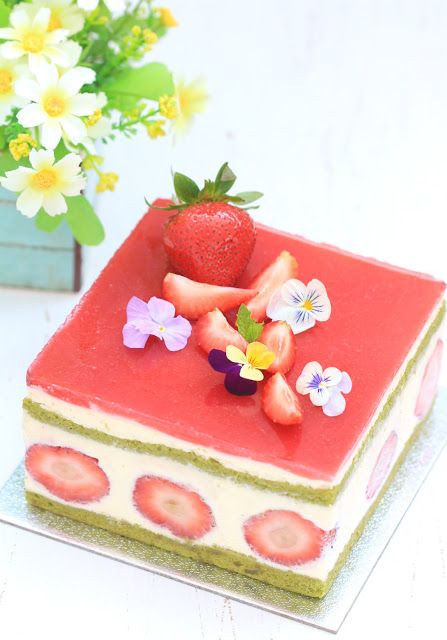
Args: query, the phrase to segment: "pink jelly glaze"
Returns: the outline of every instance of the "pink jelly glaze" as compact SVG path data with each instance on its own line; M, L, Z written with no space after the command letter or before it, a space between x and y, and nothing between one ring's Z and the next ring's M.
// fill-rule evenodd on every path
M297 351L295 366L287 377L293 386L306 362L317 360L324 366L333 365L350 373L354 388L347 398L347 410L337 418L327 417L304 396L301 401L305 414L303 425L295 427L275 426L263 413L260 405L261 393L248 397L233 396L224 389L223 377L208 365L206 356L196 344L194 332L186 349L172 354L154 337L143 350L124 348L122 341L122 327L126 319L126 305L132 294L145 299L161 293L161 282L169 267L161 241L162 229L168 213L151 210L139 223L65 322L34 361L28 372L28 384L68 402L136 420L178 438L222 452L271 464L309 478L331 481L355 448L382 398L445 289L445 285L427 276L408 272L259 225L255 251L240 285L244 286L283 250L289 250L299 261L301 279L306 282L315 277L325 282L332 304L331 319L296 337Z
M441 339L438 339L432 355L425 369L415 409L415 414L419 419L423 419L428 413L433 403L437 390L441 370L443 347L443 343Z

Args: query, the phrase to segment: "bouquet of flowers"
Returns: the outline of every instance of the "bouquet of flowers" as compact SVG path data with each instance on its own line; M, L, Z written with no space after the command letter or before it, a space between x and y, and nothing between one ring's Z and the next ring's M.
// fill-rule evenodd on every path
M104 237L103 227L83 192L86 182L85 171L97 173L96 191L114 190L118 177L115 173L101 171L102 158L95 152L95 140L110 141L119 133L131 138L142 125L150 138L157 138L176 128L184 128L195 113L203 109L205 98L203 87L198 83L175 85L171 73L164 64L157 62L142 63L144 57L176 22L169 9L153 7L151 0L141 0L131 3L121 0L33 0L16 4L13 0L0 0L0 185L18 194L16 206L23 215L34 218L38 229L52 232L65 217L76 240L82 244L98 244Z

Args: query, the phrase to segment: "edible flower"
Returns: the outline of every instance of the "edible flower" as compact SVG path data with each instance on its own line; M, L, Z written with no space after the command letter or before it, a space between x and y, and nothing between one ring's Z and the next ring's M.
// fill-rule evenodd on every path
M123 328L123 342L125 346L132 348L144 348L148 339L152 335L163 341L168 351L179 351L185 347L191 334L192 328L188 320L180 316L175 316L175 307L171 302L152 296L147 303L134 295L129 301L127 307L127 322Z
M321 406L324 414L330 417L334 417L340 415L345 411L346 405L346 401L343 394L349 394L352 389L352 380L347 372L343 372L335 367L328 367L324 371L320 363L315 361L307 363L296 383L297 392L303 395L309 394L312 404L316 406Z
M273 320L282 320L287 322L295 335L315 326L316 321L324 322L328 320L331 314L331 304L326 291L324 284L317 279L313 279L306 285L302 282L296 279L291 279L284 283L272 296L267 307L267 316Z
M264 378L262 371L268 368L273 362L275 358L275 354L267 349L265 345L259 342L252 342L247 347L245 355L239 348L232 345L227 346L226 351L216 349L212 349L209 354L208 359L210 364L215 370L226 374L224 383L227 390L236 395L252 395L256 392L257 386L257 382Z

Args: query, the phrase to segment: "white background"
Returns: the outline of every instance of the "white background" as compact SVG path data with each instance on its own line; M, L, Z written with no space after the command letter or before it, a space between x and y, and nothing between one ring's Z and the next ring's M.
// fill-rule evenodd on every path
M85 264L86 288L144 211L144 196L170 195L170 168L174 168L198 178L212 176L221 162L228 160L240 179L239 188L264 190L265 198L256 218L269 224L447 279L446 241L447 167L447 5L443 1L391 0L283 0L275 3L267 0L171 0L170 5L182 26L157 47L155 55L188 79L203 72L207 79L212 102L189 136L173 144L167 140L149 141L143 134L131 144L121 140L108 148L106 167L122 176L118 191L103 196L97 204L108 234L104 245L87 253ZM133 640L282 640L326 637L323 632L25 533L0 525L0 637L7 639L129 638ZM445 451L364 589L338 636L343 639L386 637L446 638L445 599L447 591L447 543L445 499L447 457ZM20 402L24 392L26 367L76 301L79 296L0 289L0 485L5 481L23 454L20 430ZM395 310L405 319L406 309Z

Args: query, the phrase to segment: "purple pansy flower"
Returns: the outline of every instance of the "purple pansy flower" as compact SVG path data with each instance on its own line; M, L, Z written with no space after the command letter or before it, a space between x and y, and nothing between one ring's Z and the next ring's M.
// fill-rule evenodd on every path
M165 300L152 296L147 303L134 295L129 301L127 307L127 322L123 328L123 342L125 346L132 348L143 348L151 334L164 341L166 348L170 351L178 351L185 347L192 330L190 322L181 316L175 316L175 308L173 304Z
M213 369L222 373L225 373L225 378L224 383L226 388L229 392L240 396L253 395L257 389L257 384L255 381L244 378L240 376L240 371L243 365L230 361L223 350L213 349L209 353L208 360Z
M329 367L324 370L319 362L313 361L306 364L296 383L297 392L303 395L309 394L312 404L316 406L321 406L324 414L330 417L340 416L346 408L346 400L343 394L349 394L352 389L352 382L348 373L335 367Z

